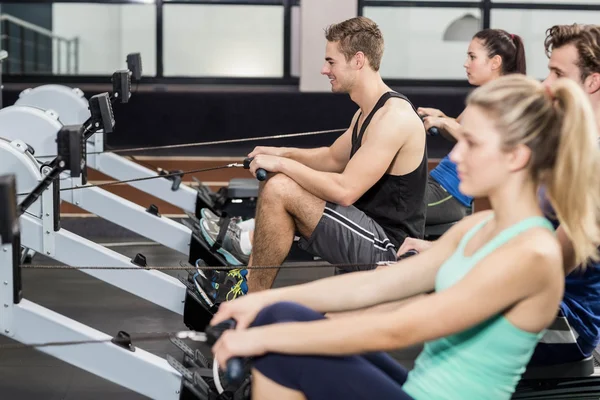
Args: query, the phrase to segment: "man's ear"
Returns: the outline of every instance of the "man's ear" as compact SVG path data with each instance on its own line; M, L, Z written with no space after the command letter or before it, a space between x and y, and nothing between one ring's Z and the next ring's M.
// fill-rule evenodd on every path
M365 56L363 52L359 50L354 56L352 62L352 66L356 68L357 69L362 69L365 65L367 61Z
M593 94L599 91L600 91L600 73L592 73L591 75L586 78L586 89L589 94Z

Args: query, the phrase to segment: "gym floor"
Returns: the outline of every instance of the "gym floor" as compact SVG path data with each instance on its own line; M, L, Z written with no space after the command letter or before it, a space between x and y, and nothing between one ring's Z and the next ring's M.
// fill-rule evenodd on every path
M141 299L79 271L55 270L34 270L24 269L23 274L23 292L24 298L112 336L122 330L132 334L150 332L169 332L189 329L183 324L182 317L147 301ZM143 396L33 349L9 349L0 351L0 398L8 400L16 399L23 400L96 400L109 398L113 400L145 399ZM147 257L149 265L179 265L180 261L187 261L184 255L154 243L123 229L94 217L84 218L67 218L62 221L62 227L96 242L105 244L113 250L130 257L140 252ZM282 269L275 283L277 287L297 284L332 275L332 268L308 269ZM140 348L162 357L170 354L180 360L182 353L167 340L138 343ZM391 353L406 367L411 369L413 361L420 350L420 346ZM49 258L36 254L32 264L58 264ZM0 344L13 342L4 336L0 336ZM176 276L184 271L166 271Z

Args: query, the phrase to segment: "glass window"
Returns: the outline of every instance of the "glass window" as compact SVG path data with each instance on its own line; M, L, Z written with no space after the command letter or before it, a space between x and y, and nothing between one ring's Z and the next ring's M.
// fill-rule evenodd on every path
M468 45L472 36L481 28L481 14L479 8L424 8L402 7L365 7L363 14L377 22L384 35L385 47L381 68L382 77L386 78L407 79L465 79L464 65Z
M575 23L592 24L597 24L600 19L600 11L528 10L492 10L491 17L491 27L504 29L512 33L520 35L523 39L525 46L528 75L541 79L546 78L548 71L547 67L548 59L545 54L544 44L545 34L546 30L552 26L558 24L571 24Z
M291 72L291 76L296 77L300 77L300 63L301 41L301 11L299 6L293 6L291 9L291 66L290 68Z
M424 0L420 0L420 2L434 2L439 3L448 2L452 2L456 3L457 1L458 0ZM408 2L413 3L416 1L412 0L374 0L378 3L381 3L386 1L403 2ZM459 0L458 1L463 2L467 2L480 3L480 0ZM363 2L367 7L371 1L367 0L364 0Z
M3 46L9 53L9 60L5 67L4 72L9 74L34 73L69 75L111 75L115 70L126 68L126 54L133 52L141 53L143 61L144 75L155 75L156 7L150 4L100 4L78 3L32 4L2 3Z
M175 4L164 6L164 46L164 76L239 77L283 77L283 6L219 5L197 5Z
M497 3L513 3L548 4L558 4L562 5L581 4L593 4L597 5L599 0L574 0L570 1L566 0L529 0L525 1L521 0L492 0L492 2Z

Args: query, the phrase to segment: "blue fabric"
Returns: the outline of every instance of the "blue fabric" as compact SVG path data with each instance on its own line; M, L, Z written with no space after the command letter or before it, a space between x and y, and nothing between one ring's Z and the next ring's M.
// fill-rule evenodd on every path
M283 386L303 393L308 400L353 399L368 400L377 399L414 400L401 389L406 380L407 372L399 363L383 352L352 356L304 356L270 353L257 358L253 362L254 368L271 380ZM323 315L305 307L291 302L280 302L264 308L257 316L252 326L262 326L276 323L298 321L304 322L325 319Z
M470 207L473 201L472 197L462 194L459 190L460 181L457 174L456 164L451 161L447 155L440 162L430 173L430 177L434 179L450 194L454 197L462 204L467 207Z
M575 270L566 277L564 297L560 305L560 309L566 317L569 323L579 336L577 342L584 357L590 356L593 350L598 344L600 340L600 263L596 263L587 265L585 271L579 268ZM540 205L546 216L556 228L560 225L556 218L555 212L546 197L544 187L539 192Z

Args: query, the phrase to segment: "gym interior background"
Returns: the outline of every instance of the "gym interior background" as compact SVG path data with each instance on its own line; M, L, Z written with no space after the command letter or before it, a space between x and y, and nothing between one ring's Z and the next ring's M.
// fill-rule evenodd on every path
M32 1L0 2L1 46L10 55L2 64L2 107L13 105L23 90L45 84L58 84L81 88L87 98L112 89L111 76L114 71L126 68L126 54L140 52L143 60L143 79L133 87L133 95L128 104L115 104L116 131L106 138L110 148L155 146L345 128L356 108L347 95L330 93L328 80L320 75L325 45L323 29L329 24L362 14L377 21L384 34L386 45L381 71L384 79L394 89L407 95L416 106L436 107L455 117L462 110L469 87L462 67L471 35L481 28L501 28L524 37L529 75L542 79L547 73L543 42L545 29L555 24L600 22L600 5L597 0L488 0L478 1L424 0L420 1L366 0L180 0ZM180 318L86 276L70 272L38 271L24 273L25 294L37 302L103 331L171 331L181 329ZM141 398L127 390L35 351L0 355L0 398L77 399L126 399ZM136 155L136 161L170 170L199 168L215 160L240 159L258 143L250 143L158 151ZM182 210L127 185L115 185L106 189L144 206L155 203L163 215L182 217ZM90 238L137 237L111 224L87 223L78 230ZM215 191L233 177L248 177L247 171L235 169L197 177ZM321 135L260 144L310 147L331 144L335 135ZM441 138L428 138L430 168L451 149L451 144ZM142 249L154 265L166 265L181 256L158 247ZM317 278L321 272L310 271L301 276L280 274L278 286ZM62 216L75 218L91 216L83 210L62 202ZM168 343L152 343L144 348L161 356L174 350ZM90 183L113 180L97 171L89 171ZM409 367L416 350L397 355ZM134 256L140 247L115 247L126 255ZM78 228L65 218L63 226ZM485 201L479 201L474 208L485 208ZM183 182L196 185L188 175Z
M320 75L324 50L323 28L328 24L358 15L369 16L381 26L386 42L381 74L389 85L408 96L416 106L433 106L455 116L462 110L469 89L463 66L470 35L482 28L502 28L524 37L529 75L543 79L547 72L543 43L545 29L557 23L596 23L600 18L600 4L594 0L534 0L527 2L511 0L458 1L280 0L182 0L33 1L1 2L2 46L10 54L3 64L3 106L14 104L21 90L43 84L56 83L79 87L87 97L110 89L110 77L114 71L125 68L125 56L132 52L142 53L143 78L129 104L115 107L116 132L108 137L108 145L114 148L163 145L343 128L356 108L347 95L330 94L328 80ZM203 147L149 153L144 156L244 156L256 143L242 145ZM451 144L441 138L427 139L431 167L451 149ZM148 200L132 189L116 187L111 190L138 202L156 202L166 214L177 214L178 210L157 199ZM334 135L320 135L269 145L314 146L331 144ZM174 163L163 158L165 168L191 169L190 158ZM224 176L208 183L212 189L222 186ZM63 212L80 212L72 207L64 207ZM479 201L474 208L486 208L485 202ZM102 174L91 177L103 180Z

